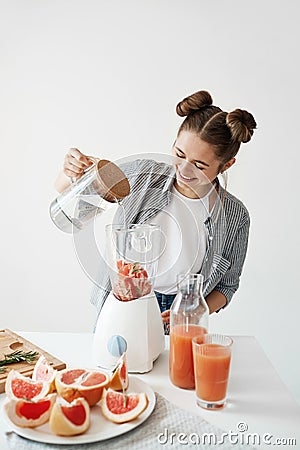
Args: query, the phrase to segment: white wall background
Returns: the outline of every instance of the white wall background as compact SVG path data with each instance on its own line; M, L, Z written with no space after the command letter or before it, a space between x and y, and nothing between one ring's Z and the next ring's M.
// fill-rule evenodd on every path
M251 212L252 222L249 250L240 289L228 309L211 318L211 329L226 333L255 335L285 382L300 401L299 329L299 215L298 211L299 123L299 2L229 0L225 2L206 0L165 1L111 0L11 0L0 2L0 48L1 238L1 301L0 326L16 330L91 331L94 321L94 311L89 302L91 284L77 261L71 237L63 234L52 225L48 213L49 202L56 196L53 183L69 147L76 146L87 153L114 159L134 153L149 152L168 152L180 123L174 109L177 102L197 89L208 89L216 103L226 110L242 107L254 112L258 125L253 141L242 148L236 164L230 171L229 189L243 200Z

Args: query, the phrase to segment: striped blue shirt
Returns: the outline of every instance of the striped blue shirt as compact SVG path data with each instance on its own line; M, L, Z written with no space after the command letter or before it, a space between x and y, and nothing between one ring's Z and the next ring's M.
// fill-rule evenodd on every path
M207 231L207 249L200 272L204 277L203 292L205 297L214 290L221 292L226 298L226 307L231 300L233 295L238 288L247 249L250 220L248 211L241 201L225 190L218 184L218 196L211 214L204 223ZM139 223L143 223L152 218L168 205L171 197L170 193L175 179L175 171L173 166L147 159L140 159L133 162L120 165L129 181L131 189L130 195L123 200L123 211L118 210L114 218L114 223ZM103 260L101 261L97 281L92 290L91 303L100 311L111 288L108 272Z

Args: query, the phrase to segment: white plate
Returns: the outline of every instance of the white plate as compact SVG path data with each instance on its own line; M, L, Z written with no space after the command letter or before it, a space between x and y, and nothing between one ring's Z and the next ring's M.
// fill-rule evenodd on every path
M155 406L155 394L150 386L138 378L130 376L128 392L146 392L149 402L147 407L143 413L137 418L130 422L122 424L116 424L105 419L98 404L91 408L91 424L89 429L82 435L66 437L56 435L49 429L49 422L43 425L35 428L22 428L13 424L8 417L4 408L4 414L6 419L14 432L23 437L35 441L53 444L77 444L90 443L112 438L121 435L130 431L142 424L151 414Z

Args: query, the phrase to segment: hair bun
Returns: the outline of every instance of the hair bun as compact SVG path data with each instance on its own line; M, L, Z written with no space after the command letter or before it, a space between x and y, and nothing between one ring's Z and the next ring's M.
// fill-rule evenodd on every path
M206 107L212 105L213 101L211 96L209 92L202 90L204 91L199 91L185 98L180 102L178 104L176 108L176 111L178 115L182 117L186 116L195 111L200 109L201 108Z
M226 121L227 126L229 127L232 135L232 139L236 141L241 143L242 142L244 143L249 142L253 134L253 131L256 127L256 123L254 118L252 114L244 110L239 109L235 109L235 110L227 114Z

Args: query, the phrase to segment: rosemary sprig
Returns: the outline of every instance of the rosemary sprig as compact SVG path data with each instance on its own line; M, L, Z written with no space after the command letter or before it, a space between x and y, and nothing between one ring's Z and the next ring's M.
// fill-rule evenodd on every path
M9 354L5 354L3 359L1 360L0 361L0 373L4 373L7 369L6 365L22 362L33 362L39 353L35 351L22 352L20 349Z

